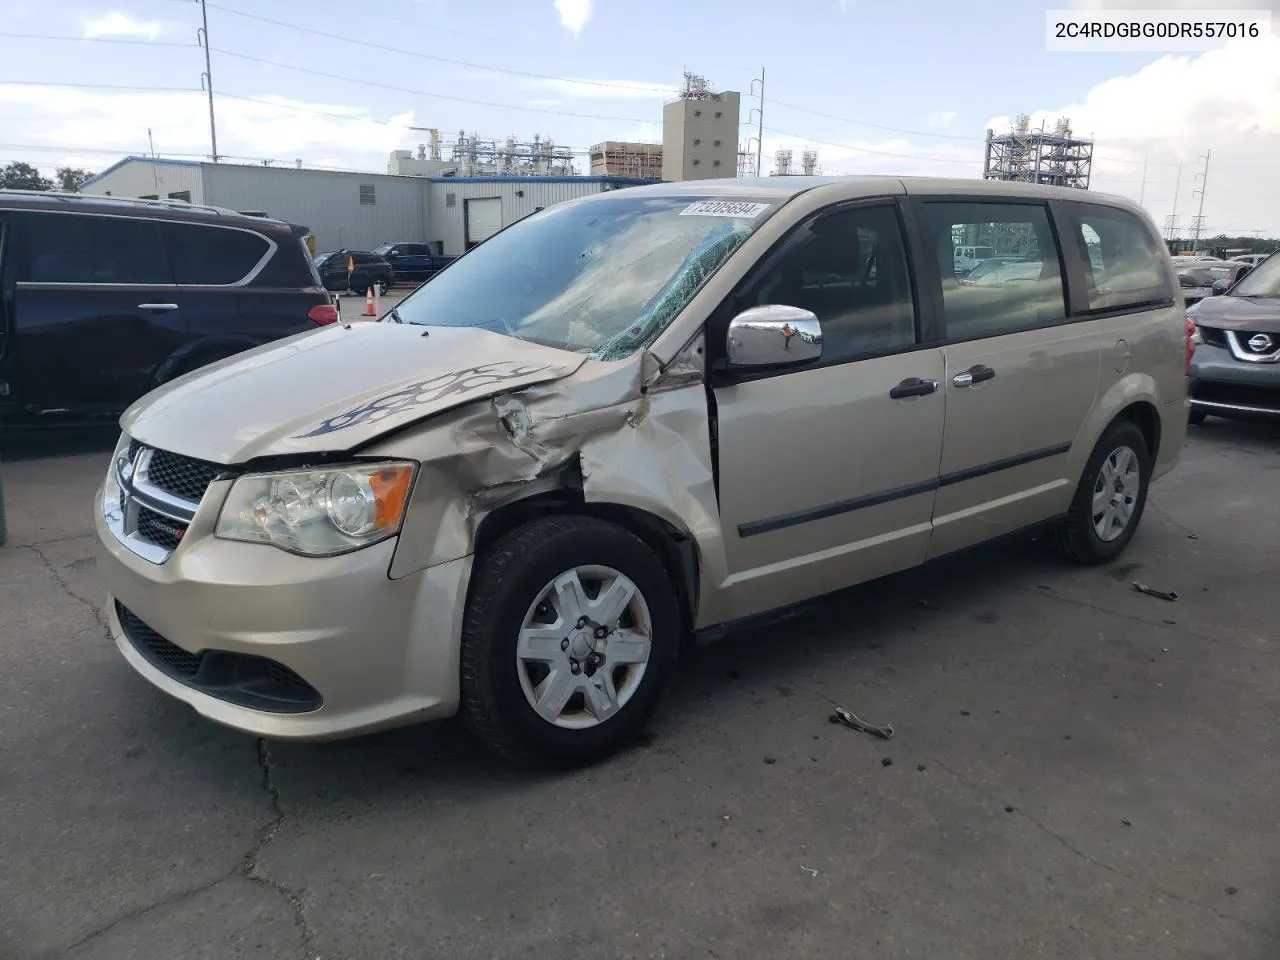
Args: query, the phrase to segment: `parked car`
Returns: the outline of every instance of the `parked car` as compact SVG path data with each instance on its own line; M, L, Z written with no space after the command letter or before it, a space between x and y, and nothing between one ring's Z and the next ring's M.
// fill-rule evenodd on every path
M976 282L985 276L1008 264L1023 262L1023 257L1007 256L996 256L981 261L961 278L967 282Z
M992 261L985 261L965 276L960 278L960 282L969 285L992 285L1027 280L1038 280L1044 267L1040 258L1029 260L1011 258L1005 262L992 265L988 270L983 267Z
M338 313L321 284L303 244L306 227L175 201L144 201L0 189L0 425L15 426L118 417L128 405L153 388L207 364L269 341L335 322Z
M385 295L395 281L393 268L384 258L371 252L342 250L317 254L314 262L326 290L337 292L350 292L364 296L372 286L376 285L380 294Z
M1201 300L1188 312L1197 329L1199 343L1190 370L1191 423L1200 423L1209 416L1234 417L1280 417L1280 257L1272 256L1225 292Z
M392 267L395 283L419 283L428 279L457 258L436 254L428 243L395 243L381 245L373 250L373 254L383 257Z
M1231 286L1251 270L1246 264L1226 261L1213 258L1196 258L1182 263L1175 262L1175 267L1186 306L1190 306L1213 294L1214 284L1221 282Z
M1194 347L1168 255L1150 218L1133 202L1065 188L928 179L780 177L654 184L572 200L522 219L474 248L377 322L335 326L259 350L157 391L130 408L95 509L109 629L124 658L152 684L216 721L267 738L328 739L460 712L484 744L522 762L584 763L620 747L642 730L673 673L685 635L712 631L1034 526L1044 527L1071 561L1099 565L1120 556L1139 525L1151 482L1175 467L1187 428L1187 367ZM1024 236L1039 268L1036 278L1003 286L957 282L952 235L998 228ZM1084 237L1101 238L1101 267L1090 265Z
M1234 262L1244 263L1251 268L1256 267L1274 254L1268 253L1255 253L1235 256L1230 258L1229 262Z

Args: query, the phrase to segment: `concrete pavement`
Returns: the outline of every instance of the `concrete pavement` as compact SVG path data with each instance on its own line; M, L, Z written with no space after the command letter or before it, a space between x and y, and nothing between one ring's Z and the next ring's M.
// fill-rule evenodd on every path
M593 770L553 777L522 774L482 753L451 723L330 745L267 745L204 722L133 675L104 635L88 505L114 438L85 435L8 450L4 466L11 540L0 559L0 958L313 958L363 960L545 956L774 958L819 957L1100 960L1221 957L1262 960L1280 955L1280 765L1276 761L1280 711L1280 594L1274 584L1280 561L1280 427L1212 422L1192 430L1181 467L1155 487L1141 531L1120 564L1090 571L1063 566L1039 543L1011 542L851 591L801 618L721 642L690 657L647 743ZM898 731L888 742L827 723L835 702ZM1133 579L1181 594L1172 604L1133 592Z

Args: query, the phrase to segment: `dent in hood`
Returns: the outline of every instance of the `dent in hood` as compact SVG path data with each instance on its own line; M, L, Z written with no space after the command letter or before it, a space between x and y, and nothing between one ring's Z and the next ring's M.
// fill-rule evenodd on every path
M186 375L138 400L121 418L122 430L146 444L215 463L236 464L262 456L349 450L392 430L455 407L529 385L559 379L579 369L586 357L473 328L426 327L384 323L364 323L326 328L260 347Z
M1280 333L1280 298L1251 298L1223 295L1200 300L1190 312L1191 319L1198 324L1229 330Z

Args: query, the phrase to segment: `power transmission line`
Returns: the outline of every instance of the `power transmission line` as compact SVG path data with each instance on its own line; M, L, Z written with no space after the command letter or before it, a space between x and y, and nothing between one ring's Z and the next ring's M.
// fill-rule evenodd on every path
M80 43L97 43L178 48L192 48L199 44L188 42L144 40L129 38L97 37L7 32L0 32L0 37L16 39L33 40L62 41Z
M425 60L489 72L557 82L618 89L649 90L651 85L579 79L533 72L448 58L345 36L224 6L218 3L208 2L208 7L240 17L281 27L316 36L384 52L390 52ZM663 96L663 90L655 90L654 97ZM673 85L669 92L674 96L677 91Z
M330 79L411 94L426 98L535 113L589 119L641 123L653 122L653 118L640 118L611 115L598 115L523 106L453 96L366 79L335 74L331 72L276 62L268 59L219 48L213 48L218 54L278 68Z

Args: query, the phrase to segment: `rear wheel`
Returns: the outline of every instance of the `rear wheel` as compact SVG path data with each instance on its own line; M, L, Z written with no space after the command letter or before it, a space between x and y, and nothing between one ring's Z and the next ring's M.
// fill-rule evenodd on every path
M532 521L505 535L477 562L462 633L461 668L462 715L469 728L487 747L516 762L572 766L597 761L633 740L653 713L676 660L682 624L673 584L662 561L643 541L621 527L593 518L561 515Z
M1067 515L1055 532L1055 543L1069 559L1081 564L1094 565L1108 562L1120 555L1134 535L1144 510L1151 470L1150 456L1145 436L1135 424L1127 420L1117 420L1110 425L1098 442L1085 468Z

